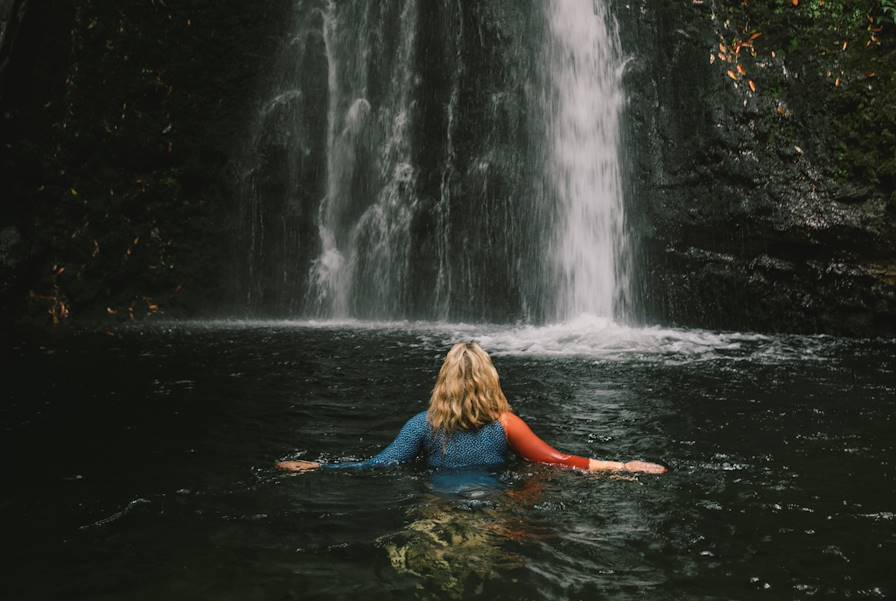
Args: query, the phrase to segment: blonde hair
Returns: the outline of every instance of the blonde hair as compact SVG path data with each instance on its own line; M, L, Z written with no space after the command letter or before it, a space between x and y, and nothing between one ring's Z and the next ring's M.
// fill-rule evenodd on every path
M500 414L512 410L501 388L497 372L488 354L475 342L456 343L448 353L441 368L432 392L428 414L428 421L434 430L446 433L464 430L475 430L498 419Z

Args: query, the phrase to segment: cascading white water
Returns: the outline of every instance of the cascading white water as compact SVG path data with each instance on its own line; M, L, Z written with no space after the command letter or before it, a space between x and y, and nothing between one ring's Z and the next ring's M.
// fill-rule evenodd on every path
M623 61L615 23L600 0L547 0L543 3L465 3L458 0L295 0L298 19L293 40L286 48L269 100L262 105L245 176L249 253L246 296L252 309L279 314L334 318L554 322L588 314L604 320L625 320L628 308L629 251L626 239L620 159L620 122L624 101L621 83Z
M362 36L352 37L352 28L342 21L356 17L358 5L342 17L336 2L329 0L324 18L324 38L328 63L329 124L326 198L322 201L319 213L320 256L311 264L307 296L316 313L333 317L345 317L363 311L372 316L381 317L397 313L404 296L405 277L410 248L410 226L415 204L414 185L416 174L413 166L409 130L412 117L410 107L414 74L411 67L415 49L417 0L404 0L400 16L400 42L393 67L394 78L384 99L374 115L367 96L366 65L371 52L370 40ZM363 191L369 198L361 198L352 187L357 169L356 152L365 144L364 134L372 139L378 167L377 188ZM351 78L343 74L345 70L351 70Z
M620 119L625 99L621 79L624 64L615 22L599 0L551 0L546 7L548 30L544 66L547 70L548 91L545 106L548 183L556 205L554 229L549 248L555 280L554 318L562 321L583 314L624 320L628 302L628 243L626 239L620 159Z

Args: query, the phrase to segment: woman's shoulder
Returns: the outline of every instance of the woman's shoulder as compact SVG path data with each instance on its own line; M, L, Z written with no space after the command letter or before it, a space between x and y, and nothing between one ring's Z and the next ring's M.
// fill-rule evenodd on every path
M497 421L506 428L512 424L519 419L512 411L508 410L501 413L499 416Z
M414 415L409 419L408 418L407 424L410 424L416 427L428 426L428 411L424 410Z
M505 411L500 416L498 421L499 421L505 432L508 437L522 435L531 430L524 420L511 411Z

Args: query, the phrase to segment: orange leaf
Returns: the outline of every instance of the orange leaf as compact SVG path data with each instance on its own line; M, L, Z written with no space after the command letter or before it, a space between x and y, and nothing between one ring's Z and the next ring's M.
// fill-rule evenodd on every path
M791 3L794 8L798 7L799 3L799 0L791 0Z
M759 32L755 32L749 37L750 41L753 41L761 37L763 34Z
M755 93L757 88L756 87L755 83L751 80L748 80L748 85L751 91L751 92Z
M737 72L742 75L746 75L746 69L740 64L738 64L737 67Z
M735 72L731 70L727 70L726 73L729 78L735 81L739 80L738 79L738 75Z

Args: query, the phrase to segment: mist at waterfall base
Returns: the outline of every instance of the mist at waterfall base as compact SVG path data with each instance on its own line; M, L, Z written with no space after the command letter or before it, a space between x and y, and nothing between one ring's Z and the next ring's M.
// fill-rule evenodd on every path
M893 417L896 413L895 342L817 337L743 335L651 328L624 333L611 323L598 320L560 328L356 322L229 322L141 325L106 332L81 331L15 345L4 360L8 396L3 411L5 580L10 599L213 599L466 598L480 594L496 599L800 599L889 598L896 590L891 564L896 547ZM512 461L494 473L477 475L477 488L460 492L419 464L382 472L285 475L272 467L277 458L337 460L368 457L388 443L408 417L425 408L434 377L451 341L474 338L490 348L512 406L547 440L566 451L606 458L643 458L668 464L667 476L619 480Z

